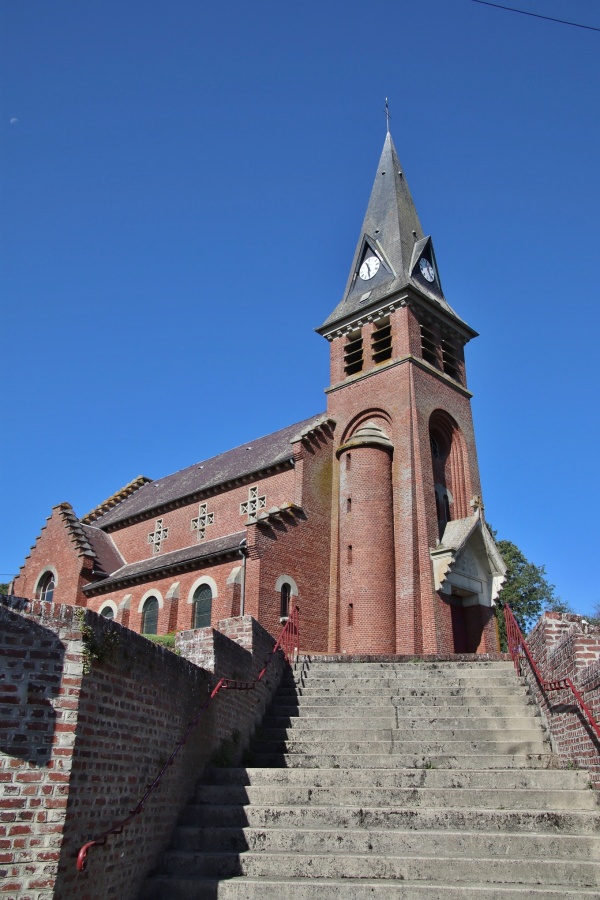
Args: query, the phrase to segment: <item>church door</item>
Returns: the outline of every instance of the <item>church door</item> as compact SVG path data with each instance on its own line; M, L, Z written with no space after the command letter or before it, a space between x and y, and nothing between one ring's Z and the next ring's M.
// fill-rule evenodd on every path
M454 648L454 653L464 653L468 652L468 643L465 611L462 606L451 605L451 612L452 628Z

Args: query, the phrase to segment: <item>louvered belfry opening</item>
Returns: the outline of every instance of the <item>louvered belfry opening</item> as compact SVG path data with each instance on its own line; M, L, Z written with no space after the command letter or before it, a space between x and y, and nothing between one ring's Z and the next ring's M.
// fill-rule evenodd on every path
M392 344L391 325L389 317L382 319L377 323L372 335L372 354L373 362L377 364L389 360L392 356Z
M363 370L363 341L361 331L357 329L349 334L344 349L344 370L346 375L353 375Z

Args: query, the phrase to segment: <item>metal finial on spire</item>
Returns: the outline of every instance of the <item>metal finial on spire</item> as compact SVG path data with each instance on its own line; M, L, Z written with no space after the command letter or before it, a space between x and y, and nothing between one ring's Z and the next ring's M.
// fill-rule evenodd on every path
M389 110L388 99L386 96L385 101L386 126L387 133L391 132L390 131L390 124L389 124L391 116Z

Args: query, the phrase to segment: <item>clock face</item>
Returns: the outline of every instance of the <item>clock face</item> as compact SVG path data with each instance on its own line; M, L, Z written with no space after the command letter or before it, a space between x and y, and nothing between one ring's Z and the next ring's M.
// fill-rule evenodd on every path
M424 257L422 257L419 262L419 266L421 273L426 280L431 283L435 281L435 273L431 262Z
M366 281L371 279L378 271L380 267L380 259L374 255L365 259L359 270L359 274L360 278Z

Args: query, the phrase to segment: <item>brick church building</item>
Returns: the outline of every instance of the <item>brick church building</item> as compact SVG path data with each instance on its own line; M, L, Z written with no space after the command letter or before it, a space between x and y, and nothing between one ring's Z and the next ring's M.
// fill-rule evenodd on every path
M14 594L86 606L139 632L158 634L208 626L228 617L249 613L275 635L293 603L301 609L301 650L346 653L407 654L497 651L498 641L493 608L506 569L485 525L463 348L477 333L454 312L444 296L431 237L423 233L400 162L388 132L343 297L318 331L329 342L331 363L326 412L156 480L138 477L79 520L68 502L55 506L14 582Z

